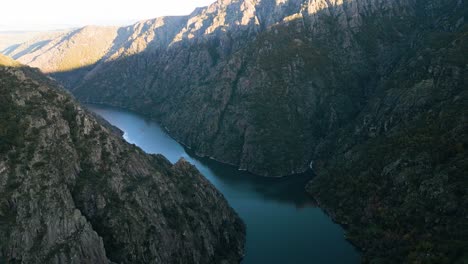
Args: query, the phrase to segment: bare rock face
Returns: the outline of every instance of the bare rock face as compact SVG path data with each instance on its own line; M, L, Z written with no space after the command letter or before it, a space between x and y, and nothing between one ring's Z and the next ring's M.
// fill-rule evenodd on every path
M182 159L174 165L160 155L148 155L135 146L127 144L122 138L100 123L55 84L36 70L25 67L0 67L0 175L0 262L15 263L238 263L242 257L245 232L244 225L219 192L190 164Z
M157 18L119 29L98 62L77 70L51 74L61 81L82 101L103 103L132 109L157 119L180 141L189 146L199 155L209 156L257 174L269 176L282 176L306 171L325 137L353 120L366 105L373 94L407 52L429 40L421 37L432 31L456 32L465 23L460 1L427 1L423 3L411 0L400 1L378 0L268 0L264 1L238 0L220 0L205 8L196 9L190 16ZM39 52L36 59L49 58L53 61L55 57ZM86 41L105 41L86 37ZM44 70L47 66L34 64ZM19 56L20 62L27 57Z
M75 30L41 35L27 43L5 50L4 53L24 64L34 67L39 67L45 73L57 72L74 70L94 64L100 60L108 51L117 35L117 27L104 27L88 26Z
M168 28L160 39L156 33L145 49L130 48L137 51L107 59L77 71L52 74L66 85L80 100L107 104L131 109L157 119L176 139L191 147L198 155L207 155L260 175L281 176L305 171L312 167L318 176L307 186L308 192L339 222L347 226L350 239L363 250L365 261L376 263L460 263L466 260L467 237L466 128L467 104L467 28L466 23L467 5L458 0L401 1L385 0L306 0L227 1L221 0L208 7L197 10ZM127 47L139 47L142 38L129 39Z
M421 46L411 55L401 60L355 120L326 138L316 150L314 161L314 169L318 175L308 185L306 189L333 218L348 227L348 238L365 251L363 262L428 263L463 263L468 257L466 250L468 246L468 224L466 220L468 213L467 173L468 167L468 97L467 82L468 72L466 55L468 44L467 35L466 31L447 34L447 39L437 44L427 43Z

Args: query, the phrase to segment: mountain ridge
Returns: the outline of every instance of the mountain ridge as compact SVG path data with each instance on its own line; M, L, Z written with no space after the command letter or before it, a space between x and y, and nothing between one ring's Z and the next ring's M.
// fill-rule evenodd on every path
M64 83L80 100L107 104L134 110L157 120L179 141L193 149L198 155L209 156L259 175L282 176L313 169L318 176L307 185L307 191L340 223L347 227L350 240L364 250L364 262L400 262L449 263L465 261L467 242L465 237L466 200L466 123L467 43L466 6L463 1L419 0L394 1L384 0L310 1L219 1L188 19L180 35L183 39L163 48L135 53L75 71L51 74Z
M71 95L37 70L24 66L8 67L0 66L1 113L0 120L0 236L0 262L45 263L140 263L148 262L167 263L238 263L243 255L243 244L245 240L245 226L223 197L193 166L183 159L172 165L163 155L148 155L137 147L126 143L119 132L107 124L103 124L75 102Z

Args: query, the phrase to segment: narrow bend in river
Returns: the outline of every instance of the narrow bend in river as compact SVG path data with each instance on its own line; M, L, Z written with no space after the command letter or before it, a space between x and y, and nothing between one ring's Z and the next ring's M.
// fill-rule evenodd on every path
M88 105L89 109L97 113L124 132L124 137L127 141L140 147L148 153L159 153L165 156L173 163L182 157L196 166L206 178L212 182L224 195L232 207L236 210L247 226L247 242L243 264L280 263L292 263L296 264L307 263L327 264L332 263L359 263L359 254L350 243L345 240L343 229L332 221L320 208L315 207L304 191L304 187L310 176L302 175L280 178L268 178L256 176L240 171L233 167L208 159L196 157L169 136L156 123L136 114L116 108L94 105Z

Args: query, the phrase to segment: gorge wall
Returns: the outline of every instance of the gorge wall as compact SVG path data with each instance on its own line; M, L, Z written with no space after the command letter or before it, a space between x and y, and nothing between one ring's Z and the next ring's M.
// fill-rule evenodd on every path
M192 165L182 159L173 165L162 155L148 155L138 148L125 142L110 125L102 123L76 103L71 96L37 70L21 66L2 57L2 64L16 67L0 66L0 238L0 262L15 263L239 263L243 255L245 230L242 222L223 197Z
M201 155L209 156L257 174L269 176L282 176L306 171L312 167L317 176L306 189L340 223L348 227L350 240L363 249L365 261L396 262L448 263L466 260L467 236L467 130L467 5L461 0L412 0L396 1L384 0L219 1L205 8L196 9L190 16L161 18L118 29L110 47L98 61L71 71L58 68L50 70L51 75L61 81L82 101L108 104L134 110L157 119L175 138ZM37 57L49 56L47 50L38 50ZM43 64L32 61L31 65L44 68ZM100 38L82 38L86 42Z

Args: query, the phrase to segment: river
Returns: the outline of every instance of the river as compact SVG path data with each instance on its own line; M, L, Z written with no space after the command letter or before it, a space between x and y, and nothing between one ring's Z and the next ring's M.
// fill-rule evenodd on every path
M97 105L86 105L90 110L100 115L112 124L124 131L124 138L129 142L138 146L148 153L160 153L174 163L182 157L194 164L205 177L221 192L243 220L247 227L247 239L243 264L260 264L264 263L273 264L290 264L315 263L319 264L342 263L359 263L359 253L344 237L344 230L332 221L321 209L316 207L311 199L305 194L304 187L311 176L306 174L280 178L269 178L257 176L238 170L234 167L205 158L195 156L168 135L157 123L137 114L121 109Z

